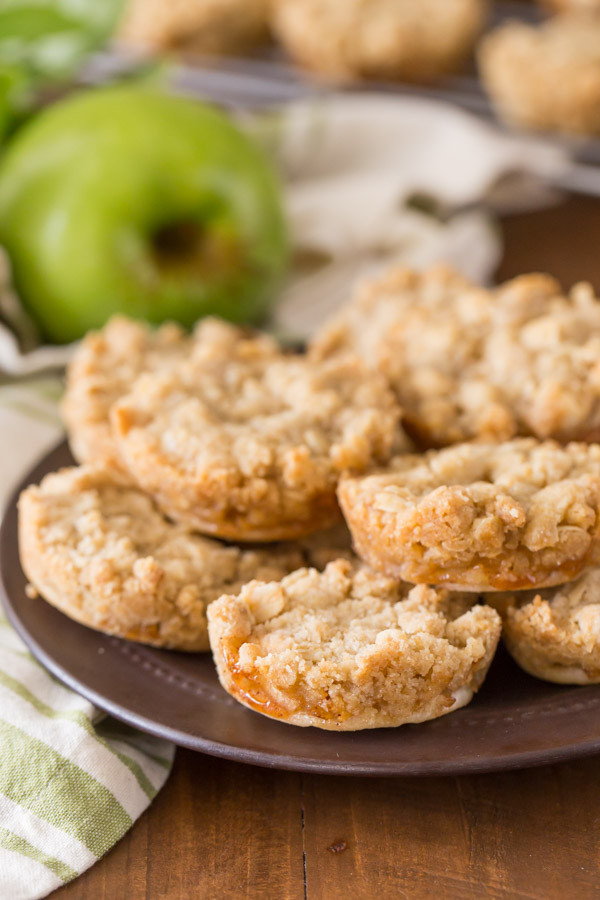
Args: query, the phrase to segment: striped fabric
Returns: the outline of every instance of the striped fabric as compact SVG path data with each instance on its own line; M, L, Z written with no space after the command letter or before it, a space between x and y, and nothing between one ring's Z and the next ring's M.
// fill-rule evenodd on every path
M101 714L91 704L64 687L35 662L4 617L0 616L0 899L5 900L30 900L42 897L82 873L118 841L149 804L168 777L175 749L169 743L145 736Z
M61 685L34 660L0 611L0 900L31 900L45 896L86 870L124 835L164 784L171 768L175 748L171 744L143 735L107 717L83 699ZM0 513L16 480L61 436L61 428L55 403L60 393L60 380L50 375L28 380L0 383L0 434L12 436L0 449ZM2 365L2 343L0 339L0 370Z

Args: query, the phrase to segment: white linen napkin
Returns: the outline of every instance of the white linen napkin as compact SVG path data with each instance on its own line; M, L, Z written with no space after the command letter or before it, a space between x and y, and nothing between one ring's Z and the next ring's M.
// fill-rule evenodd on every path
M304 339L346 299L356 281L396 263L419 267L446 261L477 282L489 281L499 261L502 249L493 214L552 203L557 193L547 186L571 166L567 151L537 139L510 135L449 104L405 96L359 93L312 98L290 104L276 116L244 116L244 120L275 156L284 177L286 204L297 265L274 313L275 330ZM422 211L428 204L438 215ZM319 263L306 266L306 259L316 259Z

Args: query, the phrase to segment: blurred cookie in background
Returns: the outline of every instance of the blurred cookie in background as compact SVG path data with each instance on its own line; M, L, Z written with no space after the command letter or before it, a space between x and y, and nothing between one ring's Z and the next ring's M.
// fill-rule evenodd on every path
M537 27L516 21L509 21L493 31L482 40L478 56L482 80L499 115L511 125L534 130L552 130L578 134L600 134L600 17L560 15Z
M600 0L538 0L538 3L545 8L557 12L574 12L600 14Z
M271 0L271 28L294 60L312 71L334 82L350 82L361 78L396 79L428 82L457 69L468 55L484 22L488 4L483 0L381 0Z
M128 0L125 15L117 36L120 43L148 52L175 51L183 54L216 55L242 52L252 48L263 40L266 34L267 0Z

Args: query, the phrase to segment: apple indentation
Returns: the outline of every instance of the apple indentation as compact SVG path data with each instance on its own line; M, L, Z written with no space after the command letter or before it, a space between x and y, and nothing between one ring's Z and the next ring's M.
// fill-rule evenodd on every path
M158 269L165 273L193 273L204 277L213 273L222 273L230 267L240 263L240 247L238 241L231 235L224 234L217 229L204 227L199 221L185 220L164 225L155 232L151 240L153 260Z

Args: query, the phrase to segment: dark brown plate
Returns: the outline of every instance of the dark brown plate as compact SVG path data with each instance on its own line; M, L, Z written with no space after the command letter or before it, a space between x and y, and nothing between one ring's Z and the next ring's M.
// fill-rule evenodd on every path
M220 688L210 655L187 655L152 649L97 633L74 622L41 600L27 598L25 578L18 560L16 494L8 508L0 535L0 563L2 598L9 618L36 658L62 681L111 714L139 728L197 750L243 762L284 769L340 774L399 775L454 774L531 766L600 752L600 687L562 687L536 680L519 670L501 650L480 693L467 708L429 723L393 729L338 734L290 726L265 718L242 707ZM39 481L45 474L73 462L67 447L62 443L31 472L22 485Z

